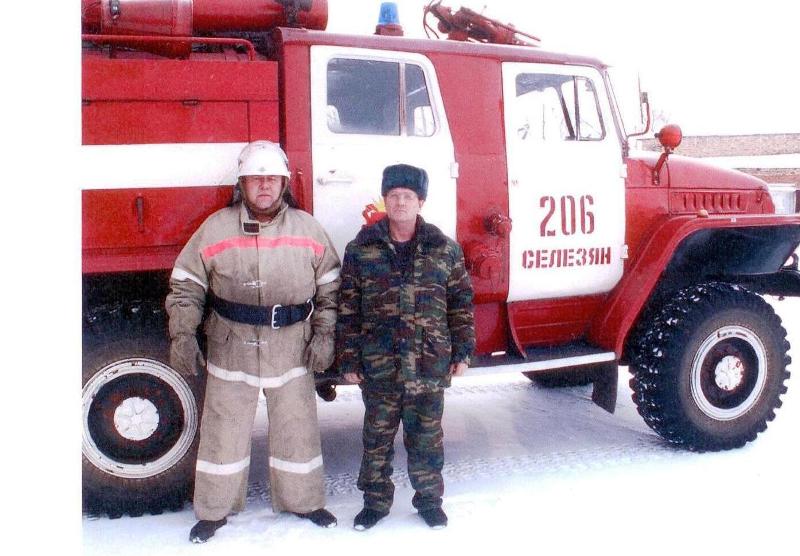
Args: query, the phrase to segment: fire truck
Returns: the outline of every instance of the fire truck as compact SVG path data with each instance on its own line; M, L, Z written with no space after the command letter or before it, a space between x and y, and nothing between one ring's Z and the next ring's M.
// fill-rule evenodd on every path
M701 451L740 447L766 428L786 389L789 344L779 318L761 295L800 296L800 274L795 250L800 242L800 194L796 188L772 188L760 179L674 154L681 140L680 129L671 124L656 133L664 152L637 152L623 123L606 66L595 58L547 51L535 37L464 8L455 11L434 1L424 11L428 39L407 39L388 5L373 35L349 36L325 32L329 7L324 0L82 0L82 60L83 484L85 507L115 516L180 508L191 491L204 379L184 379L169 366L164 303L170 271L181 248L206 217L231 202L238 153L247 142L263 138L280 143L289 156L293 196L326 228L339 254L362 226L381 218L380 180L383 167L401 162L425 168L431 180L423 216L461 244L474 289L477 350L469 373L520 372L541 385L593 384L593 400L610 412L615 408L619 365L629 365L633 400L645 422L668 442ZM331 400L338 377L335 367L320 377L318 392Z

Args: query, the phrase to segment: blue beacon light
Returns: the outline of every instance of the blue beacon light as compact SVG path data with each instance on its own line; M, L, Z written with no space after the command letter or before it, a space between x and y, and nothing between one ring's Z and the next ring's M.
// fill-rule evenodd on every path
M378 25L400 25L397 3L393 2L382 2L380 8L380 12Z
M379 21L376 27L375 34L379 35L398 36L403 36L404 32L399 20L397 2L382 2L380 8Z

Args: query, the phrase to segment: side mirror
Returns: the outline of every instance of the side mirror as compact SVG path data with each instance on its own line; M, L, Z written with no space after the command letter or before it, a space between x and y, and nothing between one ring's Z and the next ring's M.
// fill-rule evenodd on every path
M637 137L645 135L650 131L652 123L652 114L650 105L648 92L644 91L641 91L641 87L639 84L639 104L641 120L645 122L643 131L628 134L627 138Z

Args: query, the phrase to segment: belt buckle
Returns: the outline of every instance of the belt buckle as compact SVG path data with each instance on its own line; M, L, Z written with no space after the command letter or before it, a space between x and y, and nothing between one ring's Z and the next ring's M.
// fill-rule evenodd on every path
M283 305L277 304L272 307L271 316L271 328L274 329L279 329L280 327L276 322L276 312L278 308L283 307L281 306Z
M306 303L311 305L311 308L307 316L304 320L307 321L309 320L315 309L313 298L309 298Z

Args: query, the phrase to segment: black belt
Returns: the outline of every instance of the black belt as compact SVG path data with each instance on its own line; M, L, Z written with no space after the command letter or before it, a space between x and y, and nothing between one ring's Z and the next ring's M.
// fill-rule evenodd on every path
M284 327L308 319L314 310L313 300L309 299L305 303L293 305L262 306L243 304L229 301L216 296L213 292L209 290L208 299L211 308L225 318L242 323L261 326L269 326L274 329Z

